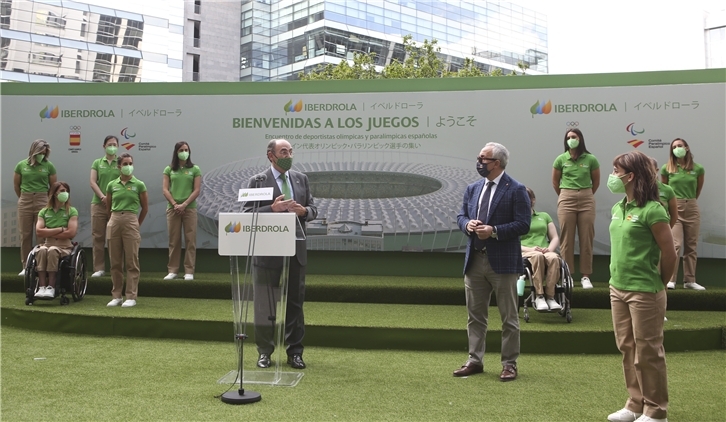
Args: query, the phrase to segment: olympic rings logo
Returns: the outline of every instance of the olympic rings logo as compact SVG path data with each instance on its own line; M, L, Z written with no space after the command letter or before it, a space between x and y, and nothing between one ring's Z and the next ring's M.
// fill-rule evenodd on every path
M68 128L72 131L79 131L81 130L81 126L71 126Z
M566 126L569 127L577 127L579 126L579 122L575 121L569 121L571 122L566 122Z

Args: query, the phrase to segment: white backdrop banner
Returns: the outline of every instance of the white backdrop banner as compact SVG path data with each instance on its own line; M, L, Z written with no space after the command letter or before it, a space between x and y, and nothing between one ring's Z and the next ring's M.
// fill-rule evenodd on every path
M669 143L677 136L688 140L696 161L706 167L705 184L699 202L702 220L698 254L702 257L726 258L725 173L726 148L726 71L718 70L601 75L555 75L452 80L166 84L2 84L2 178L3 246L19 246L14 217L17 201L10 178L13 167L27 156L31 141L42 137L52 148L50 159L58 169L58 179L71 183L71 203L79 209L81 226L77 239L91 245L89 174L92 162L103 155L102 141L107 134L119 137L120 151L134 155L135 176L145 182L149 191L150 213L142 227L142 247L168 247L162 180L163 167L170 164L175 143L182 140L190 144L192 161L202 169L202 193L199 200L198 248L218 248L219 212L241 212L238 190L247 187L249 178L267 170L266 146L270 139L287 138L294 148L294 169L307 173L320 214L309 224L308 243L309 249L342 250L462 251L466 243L455 223L466 185L479 179L474 160L486 142L501 142L512 153L506 172L535 191L539 210L548 212L556 222L556 197L551 180L553 159L564 151L564 136L569 127L582 129L588 150L599 159L603 181L596 194L595 254L609 254L610 209L618 199L604 185L615 155L636 149L666 163Z

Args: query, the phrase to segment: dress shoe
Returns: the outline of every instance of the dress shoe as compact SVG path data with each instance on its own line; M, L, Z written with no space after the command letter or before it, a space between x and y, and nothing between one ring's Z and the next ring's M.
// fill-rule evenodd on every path
M504 366L502 371L500 375L500 380L503 381L511 381L516 379L517 375L517 370L516 365L508 364Z
M262 368L268 368L271 366L271 362L270 355L265 353L261 353L259 356L257 363L257 367Z
M463 377L472 375L480 373L483 373L483 365L478 365L472 362L468 362L460 368L454 371L453 374L456 377Z
M300 353L295 353L295 354L288 356L287 362L292 368L297 369L304 369L306 368L306 364L304 362Z

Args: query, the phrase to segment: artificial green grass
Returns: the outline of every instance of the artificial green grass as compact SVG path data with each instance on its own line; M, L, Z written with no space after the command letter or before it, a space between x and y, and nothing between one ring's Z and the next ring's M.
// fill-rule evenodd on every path
M341 275L308 275L306 279L306 302L384 303L399 304L465 305L463 277L416 277ZM163 280L165 273L149 273L143 272L139 287L139 294L143 297L170 297L208 299L231 299L231 278L229 274L221 273L197 273L194 281L173 280L169 281ZM726 311L726 288L710 288L706 291L698 291L679 289L668 292L668 309L676 310ZM585 290L576 285L572 295L573 306L579 308L609 309L610 305L608 283L601 281L594 281L595 289ZM111 286L110 276L89 279L87 293L91 295L109 295ZM2 292L22 292L24 288L23 279L15 274L2 273Z
M497 380L500 369L498 354L486 354L484 374L462 379L452 377L451 372L466 360L466 352L370 351L307 347L304 356L308 367L299 385L295 388L244 385L246 389L261 392L262 402L243 406L226 405L214 397L227 389L216 381L236 366L236 353L232 344L119 338L102 338L63 334L43 333L2 327L2 418L9 421L36 420L79 421L117 420L168 421L212 420L217 421L275 421L288 420L311 421L545 421L604 420L608 414L622 407L627 397L618 355L521 355L519 359L519 379L505 384ZM722 421L726 413L726 376L722 370L726 363L726 351L667 353L670 398L669 419L676 421ZM257 358L253 347L246 347L247 363Z

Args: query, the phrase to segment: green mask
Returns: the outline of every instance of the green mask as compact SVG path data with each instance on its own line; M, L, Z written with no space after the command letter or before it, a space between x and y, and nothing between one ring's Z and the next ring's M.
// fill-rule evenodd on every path
M628 175L618 176L611 173L608 177L607 186L610 191L615 194L620 194L625 193L626 189L625 188L625 184L622 180L622 178Z
M189 152L187 151L181 151L183 152L179 152L177 155L180 160L184 160L184 161L188 159L189 157Z
M292 157L284 157L282 158L278 158L277 161L277 166L286 171L290 169L292 167L293 159Z
M36 157L36 162L40 163L41 162L44 160L45 156L45 154L37 154Z
M134 165L126 165L121 167L121 173L126 176L129 176L133 174L134 167L132 166Z
M112 156L115 155L118 149L116 146L107 146L105 149L105 150L107 154Z
M687 152L685 148L683 147L676 147L674 148L673 149L673 153L677 158L681 158L685 157Z
M66 203L68 201L69 197L69 193L67 192L59 192L57 196L58 201L62 203Z
M579 145L579 140L575 138L568 138L567 141L567 143L570 149L576 149Z

